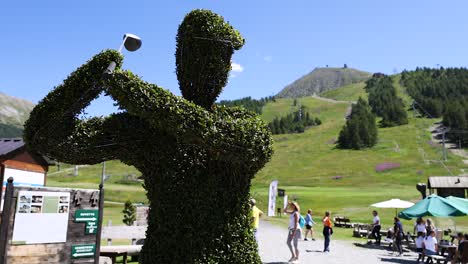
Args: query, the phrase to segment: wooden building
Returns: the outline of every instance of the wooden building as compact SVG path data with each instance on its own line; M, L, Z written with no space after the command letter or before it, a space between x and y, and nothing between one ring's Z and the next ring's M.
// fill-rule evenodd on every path
M53 162L43 156L31 153L27 150L24 141L19 138L2 138L0 141L0 179L2 183L1 197L3 202L4 189L8 178L13 177L15 186L25 186L40 187L45 186L48 166L53 164Z
M428 188L431 194L435 193L442 197L454 196L463 198L467 198L468 182L468 176L433 176L428 178Z

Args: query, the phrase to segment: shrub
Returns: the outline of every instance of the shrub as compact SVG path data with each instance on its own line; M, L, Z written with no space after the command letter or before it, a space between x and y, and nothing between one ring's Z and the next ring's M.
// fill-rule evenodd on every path
M123 57L116 51L110 50L102 52L80 67L43 99L33 110L25 126L24 136L28 147L59 161L75 164L96 164L105 160L118 159L127 164L135 166L142 173L150 207L145 241L140 256L141 263L219 263L260 264L261 262L251 228L249 199L251 179L269 160L272 154L272 137L265 123L254 113L241 109L214 105L215 100L226 83L233 52L243 46L244 40L239 33L220 16L206 10L195 10L188 14L180 26L177 34L176 71L183 97L179 97L162 88L144 81L130 71L121 70ZM79 115L102 91L111 96L123 111L109 116L80 120ZM116 69L112 74L102 77L104 71L112 61L116 63Z
M123 223L124 223L129 226L133 225L133 224L136 220L136 209L134 205L132 204L130 200L125 201L124 210L122 211L123 215Z

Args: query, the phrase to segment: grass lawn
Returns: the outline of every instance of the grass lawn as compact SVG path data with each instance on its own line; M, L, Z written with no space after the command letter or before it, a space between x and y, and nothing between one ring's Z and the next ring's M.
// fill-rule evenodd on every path
M370 204L393 198L398 198L413 201L419 200L420 196L415 187L418 182L427 182L427 177L434 175L451 175L442 165L430 160L440 160L442 148L429 144L430 135L427 129L435 120L414 117L409 113L409 125L390 128L379 128L379 142L374 148L358 151L336 149L333 143L345 121L343 116L350 104L342 103L335 104L312 98L299 98L300 103L323 121L323 125L311 128L300 134L275 135L275 152L271 161L257 175L253 182L252 195L258 199L261 209L266 209L268 185L273 180L279 180L279 187L285 189L289 197L296 197L304 209L309 208L316 212L316 216L322 216L325 210L329 210L335 215L347 216L354 222L370 222L372 218ZM265 106L263 117L270 121L277 113L283 113L293 107L292 99L279 99L275 104ZM467 168L459 157L450 155L446 165L453 175L457 175ZM375 172L375 166L384 162L399 163L401 167L384 172ZM380 210L384 226L391 226L394 210ZM454 227L453 220L435 219L437 225L441 227ZM468 217L456 218L456 226L464 228L468 227Z
M361 96L363 99L367 99L367 94L364 89L365 85L365 82L358 82L360 83L355 83L344 86L337 89L327 91L320 94L320 96L337 100L342 101L357 101Z
M379 142L374 148L358 151L336 149L334 143L342 126L345 122L344 117L350 103L332 103L309 97L297 99L313 117L318 117L323 121L322 125L310 128L301 134L275 135L274 154L271 161L258 173L252 183L252 195L258 200L260 208L266 212L267 187L272 180L279 180L279 187L285 189L290 198L297 198L303 209L312 208L317 221L327 209L334 215L348 216L353 222L371 222L371 204L393 198L416 201L421 197L415 187L418 182L427 182L427 177L433 175L457 175L468 168L457 156L449 155L445 164L450 172L441 164L430 160L441 160L441 148L428 143L431 137L427 129L435 120L416 118L409 112L409 124L391 128L379 128ZM133 202L147 203L145 192L140 183L122 184L122 180L129 175L141 175L138 171L117 161L109 161L107 165L107 173L110 177L105 184L105 201L124 202L129 199ZM47 181L47 186L53 186L97 189L101 173L101 165L80 168L78 176L72 176L72 171L63 171L57 174L53 167ZM293 99L279 99L264 106L262 117L267 121L271 121L276 116L282 116L293 111L298 107L293 107ZM124 206L106 203L104 221L112 220L113 225L121 224L121 211ZM379 210L385 228L392 226L393 209ZM375 172L375 166L384 162L398 163L401 167L383 172ZM463 228L468 231L468 217L454 219L458 229ZM435 219L437 227L454 227L452 220ZM335 238L345 238L352 235L351 230L336 233ZM269 221L281 223L282 219L270 219ZM413 222L403 222L410 227ZM347 97L339 99L353 100ZM400 86L399 93L403 95ZM65 164L62 169L67 169Z

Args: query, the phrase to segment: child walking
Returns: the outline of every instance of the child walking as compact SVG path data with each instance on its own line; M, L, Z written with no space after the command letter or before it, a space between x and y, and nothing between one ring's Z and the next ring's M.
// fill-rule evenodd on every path
M418 253L418 257L417 262L423 262L424 260L423 244L424 240L424 233L420 231L420 232L417 233L417 237L415 241L416 247L416 252Z
M311 235L310 236L312 241L316 241L315 240L313 236L314 229L313 231L313 226L315 223L312 218L312 210L310 209L308 209L307 214L305 218L305 224L306 228L304 241L308 241L307 236L308 233L310 232Z

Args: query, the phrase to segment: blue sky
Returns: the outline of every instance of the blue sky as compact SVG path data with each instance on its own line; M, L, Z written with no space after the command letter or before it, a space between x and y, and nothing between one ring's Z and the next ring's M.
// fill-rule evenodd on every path
M228 1L214 0L120 1L87 0L73 1L32 1L5 1L0 8L0 92L37 102L64 79L73 70L99 51L109 48L117 49L124 33L129 32L139 35L143 40L143 47L135 53L126 52L124 66L149 81L180 94L175 73L175 36L177 28L186 13L193 9L200 8L210 9L224 16L246 39L246 45L233 55L233 62L240 65L219 99L234 99L247 96L257 98L276 94L286 85L317 67L326 66L341 66L346 63L351 67L368 71L391 73L420 66L435 67L439 64L445 67L467 66L468 28L468 1L402 0L382 1L368 0L329 0L325 1L311 0L277 1L249 0ZM101 99L91 107L91 113L102 114L112 111L110 100Z

